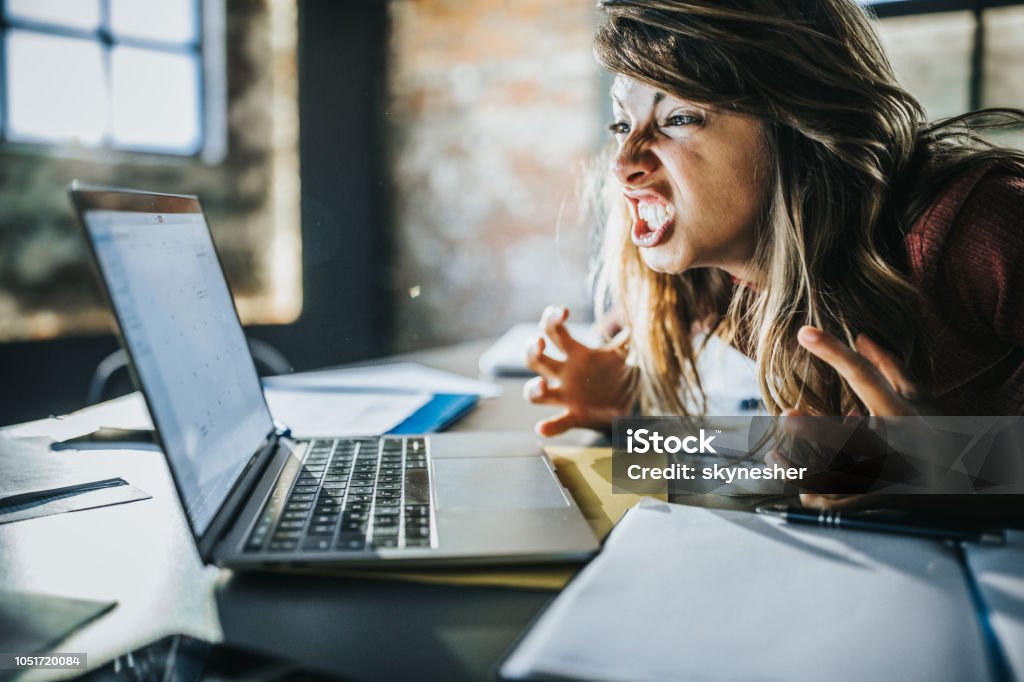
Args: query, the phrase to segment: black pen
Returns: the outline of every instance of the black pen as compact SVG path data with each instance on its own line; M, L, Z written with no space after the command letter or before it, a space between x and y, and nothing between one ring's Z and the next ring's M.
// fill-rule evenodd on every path
M781 518L788 523L811 525L834 529L849 529L943 540L959 541L993 545L1001 545L1005 543L1005 536L1003 530L966 530L935 526L922 522L888 519L870 519L855 515L844 516L840 511L807 509L782 505L756 507L757 513Z

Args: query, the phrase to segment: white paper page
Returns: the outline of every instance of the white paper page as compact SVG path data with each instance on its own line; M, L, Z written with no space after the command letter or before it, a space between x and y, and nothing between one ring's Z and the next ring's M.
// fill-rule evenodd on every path
M313 392L286 390L267 388L265 393L270 410L276 421L288 426L296 438L308 438L383 434L409 417L432 398L430 393L386 394L363 392L343 392L339 391Z
M513 678L542 674L589 680L830 680L971 680L991 677L981 634L959 562L950 548L933 541L784 525L746 513L715 511L648 501L628 514L611 535L602 553L559 596L503 667L503 675Z
M968 562L989 612L989 618L1011 673L1011 679L1024 680L1024 531L1013 530L1007 532L1005 547L995 546L964 544Z
M263 385L268 388L315 390L352 389L420 393L474 394L483 397L494 397L502 394L501 387L495 384L465 377L411 362L402 362L389 364L301 373L263 378Z
M90 434L101 428L112 428L130 430L153 430L153 425L141 393L134 392L127 395L102 403L82 409L67 415L28 423L9 430L10 434L18 438L44 436L60 442Z
M409 417L433 397L428 393L376 393L368 391L303 391L268 388L265 393L270 410L275 420L290 427L294 436L301 438L383 434ZM47 436L59 442L92 433L100 429L153 430L153 425L141 393L135 392L104 403L89 407L58 419L41 420L27 424L11 432L14 437Z

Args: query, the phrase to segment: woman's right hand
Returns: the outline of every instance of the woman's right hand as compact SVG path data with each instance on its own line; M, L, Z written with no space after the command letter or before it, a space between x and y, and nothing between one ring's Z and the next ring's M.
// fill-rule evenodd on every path
M576 427L604 430L610 430L613 418L627 415L631 412L635 399L633 388L636 370L626 364L625 332L620 333L607 347L593 349L574 339L565 326L569 311L563 307L548 307L542 316L541 327L546 335L565 355L565 361L557 360L545 354L545 338L539 337L527 350L527 366L540 375L524 384L524 397L531 403L559 405L564 408L562 412L535 425L536 432L544 437L554 436Z

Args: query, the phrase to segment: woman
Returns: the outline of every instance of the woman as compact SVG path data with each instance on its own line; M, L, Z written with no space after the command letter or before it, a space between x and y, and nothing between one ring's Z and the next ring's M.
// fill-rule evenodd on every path
M562 413L537 425L541 435L553 435L572 427L609 428L611 418L638 409L645 414L686 414L703 404L700 379L693 367L701 336L718 335L755 359L764 401L771 413L910 415L922 413L922 398L946 414L1023 414L1024 398L1024 153L991 147L976 136L975 129L1024 124L1024 110L992 110L929 126L919 103L899 86L864 11L850 0L605 0L600 6L607 17L594 39L596 57L617 76L612 90L614 150L609 186L611 202L596 300L600 311L615 300L626 330L611 346L593 351L580 345L565 330L566 309L551 308L543 316L547 335L568 354L563 363L546 356L542 339L529 350L528 363L540 376L525 386L529 401L564 406Z

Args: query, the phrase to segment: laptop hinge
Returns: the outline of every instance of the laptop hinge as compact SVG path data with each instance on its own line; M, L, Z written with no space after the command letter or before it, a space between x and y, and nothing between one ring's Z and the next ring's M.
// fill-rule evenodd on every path
M232 490L214 516L205 533L197 539L197 545L202 561L206 564L213 563L213 555L215 547L230 530L242 509L250 498L255 488L262 479L269 464L282 446L290 449L295 445L291 437L291 431L275 422L275 429L264 440L246 466Z

